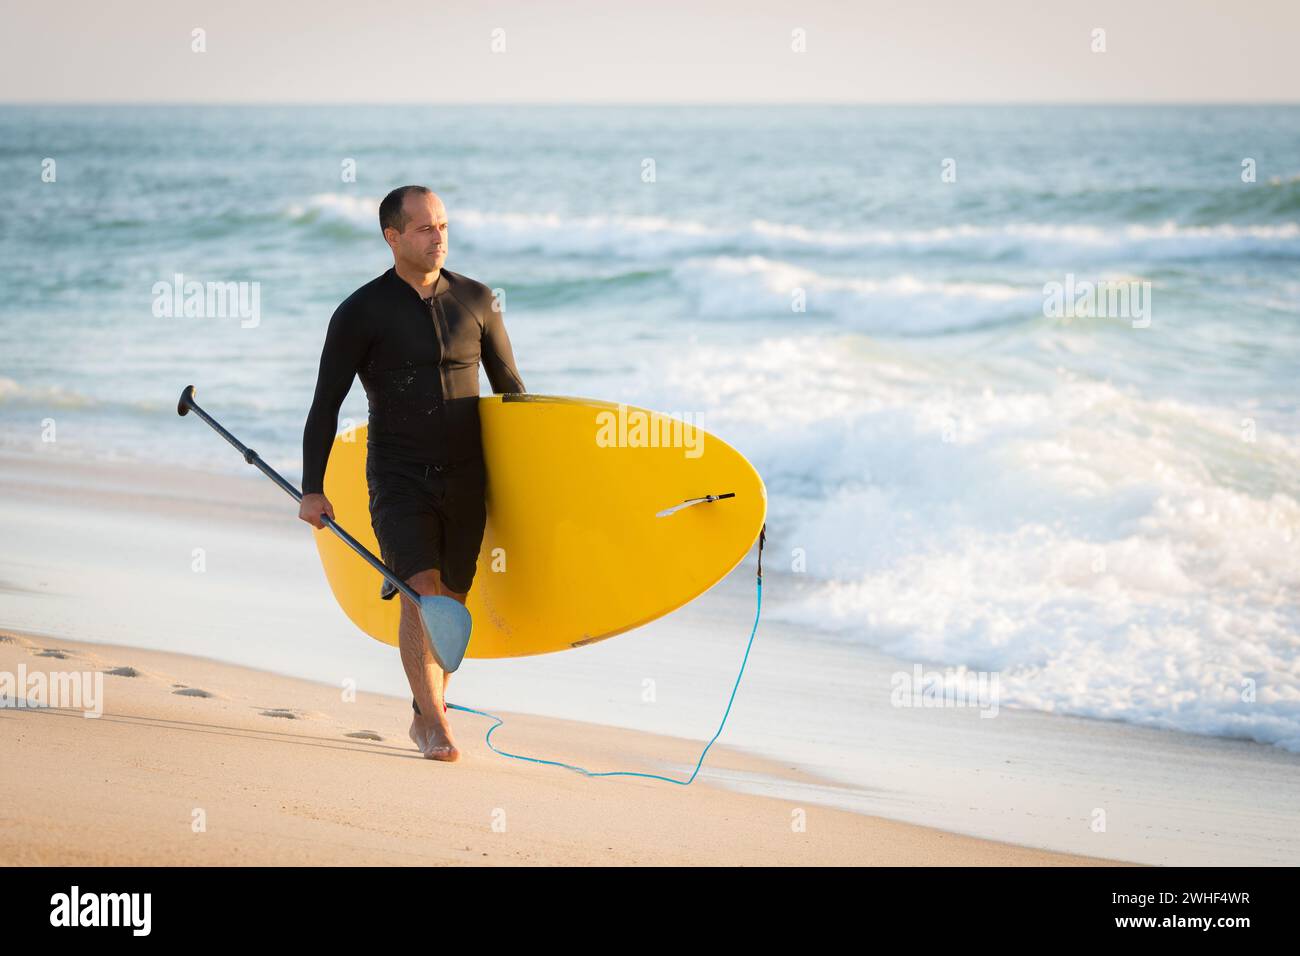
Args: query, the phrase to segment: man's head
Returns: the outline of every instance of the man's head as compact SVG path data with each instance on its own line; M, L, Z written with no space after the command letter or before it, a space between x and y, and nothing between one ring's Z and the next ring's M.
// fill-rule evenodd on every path
M395 263L404 266L410 271L435 272L442 267L447 255L448 226L446 210L440 198L426 187L410 185L397 188L388 194L380 204L379 217L384 237L393 252Z

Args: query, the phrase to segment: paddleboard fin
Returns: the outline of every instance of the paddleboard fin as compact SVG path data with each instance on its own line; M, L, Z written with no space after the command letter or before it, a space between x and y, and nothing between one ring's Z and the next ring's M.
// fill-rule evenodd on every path
M690 499L669 508L656 513L656 517L665 517L685 508L696 504L705 503L709 503L723 499L735 497L735 492L730 492L716 495L710 494L702 497Z

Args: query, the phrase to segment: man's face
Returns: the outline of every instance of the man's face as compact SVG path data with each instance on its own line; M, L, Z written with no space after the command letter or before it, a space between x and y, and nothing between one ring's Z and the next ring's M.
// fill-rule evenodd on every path
M411 193L406 196L404 202L404 211L408 221L403 231L399 233L392 229L385 230L385 236L397 257L411 268L434 272L441 268L446 260L448 237L448 225L446 212L442 202L436 194Z

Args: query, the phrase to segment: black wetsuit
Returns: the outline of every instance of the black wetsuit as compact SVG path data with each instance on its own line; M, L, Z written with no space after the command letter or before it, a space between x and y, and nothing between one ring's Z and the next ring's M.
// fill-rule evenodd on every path
M372 521L384 561L404 580L423 570L439 567L445 585L455 592L469 592L485 524L483 497L485 481L478 410L480 360L495 392L524 392L503 321L489 287L443 268L428 300L390 269L349 296L331 317L321 357L316 390L303 435L303 493L322 493L326 465L337 428L338 412L356 374L360 376L369 402L367 473Z

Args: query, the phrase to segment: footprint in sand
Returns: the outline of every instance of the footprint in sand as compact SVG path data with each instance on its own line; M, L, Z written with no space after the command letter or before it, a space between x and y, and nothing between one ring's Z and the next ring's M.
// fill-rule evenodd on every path
M350 732L344 735L350 738L357 738L376 741L383 741L382 736L375 732L367 730L363 730L355 732Z
M291 710L283 709L265 710L260 712L262 716L290 719L300 719L300 715Z
M172 692L176 695L205 698L210 698L215 695L202 689L185 687L185 688Z
M140 676L140 674L135 668L128 666L120 666L104 671L104 673L111 676L134 677Z

